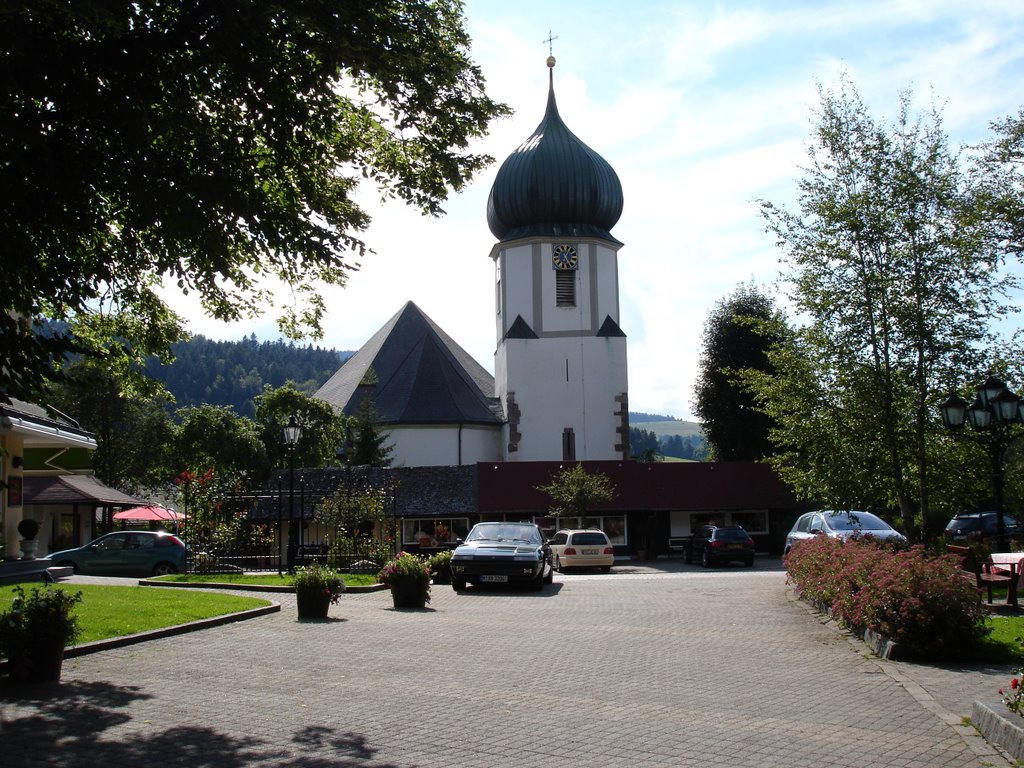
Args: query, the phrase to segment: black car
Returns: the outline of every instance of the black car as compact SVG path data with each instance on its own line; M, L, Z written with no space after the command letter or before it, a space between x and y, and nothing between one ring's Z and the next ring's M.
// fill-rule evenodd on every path
M946 526L945 532L951 541L958 542L975 540L993 543L997 538L997 513L993 511L962 513L952 518ZM1021 526L1013 516L1003 514L1005 537L1008 540L1022 538Z
M741 526L735 525L722 526L706 525L698 529L691 537L684 556L685 563L691 563L698 557L704 567L736 561L749 567L753 565L755 548L753 540Z
M452 584L455 591L465 590L467 584L503 583L523 582L538 591L553 581L553 568L550 548L540 528L534 523L500 522L477 523L452 554L451 562Z

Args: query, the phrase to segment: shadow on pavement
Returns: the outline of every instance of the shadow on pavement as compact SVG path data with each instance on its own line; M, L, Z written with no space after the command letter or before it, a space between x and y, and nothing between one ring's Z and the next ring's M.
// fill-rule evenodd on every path
M317 768L363 766L373 763L374 768L399 768L395 763L374 762L376 751L362 734L312 726L302 728L291 737L290 743L276 744L260 737L221 733L211 728L152 722L152 732L135 732L129 740L122 734L113 734L105 741L103 732L126 724L138 717L131 709L152 696L136 688L118 686L100 682L71 682L30 685L0 684L0 731L4 765L112 765L141 766L157 764L171 768L238 768L245 766Z

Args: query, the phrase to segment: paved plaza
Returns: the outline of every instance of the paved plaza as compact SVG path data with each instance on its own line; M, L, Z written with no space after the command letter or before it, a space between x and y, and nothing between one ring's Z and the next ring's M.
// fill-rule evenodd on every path
M435 587L427 611L394 611L388 592L345 595L326 621L297 621L293 594L266 595L283 604L280 613L66 660L60 684L19 687L0 685L0 764L15 766L219 768L478 766L621 766L950 767L1011 765L964 722L975 699L998 700L995 690L1009 679L1010 670L884 662L791 596L777 562L765 561L752 570L739 567L709 571L676 563L664 568L620 566L610 574L560 574L540 593Z

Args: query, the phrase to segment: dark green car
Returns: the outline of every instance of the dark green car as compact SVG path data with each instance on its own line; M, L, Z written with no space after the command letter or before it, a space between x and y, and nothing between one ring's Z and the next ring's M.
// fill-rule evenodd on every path
M73 567L75 574L121 576L156 576L185 571L186 547L177 536L164 532L138 531L123 531L104 535L81 547L56 552L48 556L55 566Z

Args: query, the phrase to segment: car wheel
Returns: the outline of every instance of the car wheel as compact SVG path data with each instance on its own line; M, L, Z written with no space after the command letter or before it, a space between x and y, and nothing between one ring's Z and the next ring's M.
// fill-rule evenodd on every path
M602 572L606 573L610 572L611 568L611 566L602 566L601 568Z
M557 571L562 572L563 570L560 559L557 555L554 561L553 570Z
M76 575L80 574L80 570L78 566L74 563L70 561L63 561L56 564L59 567L68 567L72 568L72 572Z
M162 576L177 573L177 570L172 563L162 562L153 567L152 576Z
M692 564L692 552L690 547L686 547L684 551L684 564Z
M543 584L552 584L553 582L554 570L553 565L548 571L546 576L543 580Z
M457 579L453 578L452 583L453 590L457 592L466 590L466 581L461 579Z
M701 563L702 567L707 568L711 567L712 561L708 554L706 548L702 553L701 559Z

